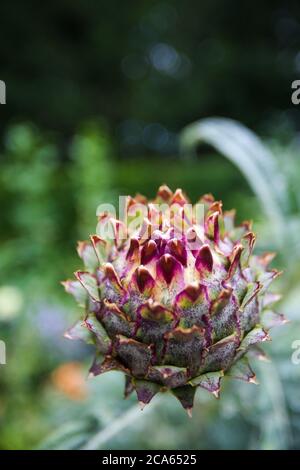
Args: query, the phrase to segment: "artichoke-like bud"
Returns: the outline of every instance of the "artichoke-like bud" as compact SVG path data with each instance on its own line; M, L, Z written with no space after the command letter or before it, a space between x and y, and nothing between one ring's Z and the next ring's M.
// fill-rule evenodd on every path
M166 186L161 186L154 201L148 202L144 197L126 198L126 223L107 213L100 214L97 232L88 242L79 242L78 252L84 263L84 270L75 272L76 279L64 282L65 290L72 294L84 311L83 316L65 335L71 339L80 339L95 345L96 355L89 374L93 377L111 370L122 371L125 375L125 397L135 390L139 401L144 407L160 391L170 390L190 415L197 386L205 389L218 397L222 378L226 375L249 382L255 382L255 375L248 361L249 352L263 358L259 344L270 339L268 333L269 328L285 321L283 315L274 312L272 308L279 296L267 292L269 285L281 273L267 269L273 255L256 256L251 253L256 239L249 222L234 226L234 211L222 213L222 204L209 195L204 196L193 207L180 189L174 193Z

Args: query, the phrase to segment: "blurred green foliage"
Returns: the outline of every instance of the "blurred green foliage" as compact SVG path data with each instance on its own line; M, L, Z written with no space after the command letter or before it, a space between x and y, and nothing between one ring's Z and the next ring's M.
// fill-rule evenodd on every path
M237 207L239 219L253 217L262 239L269 228L256 200L244 178L232 164L214 153L206 151L193 162L185 162L173 156L163 160L145 158L120 160L113 159L114 146L103 122L91 122L81 126L61 158L54 134L45 134L31 124L19 124L7 129L4 140L4 150L1 156L0 201L2 220L0 235L0 336L7 344L7 366L0 366L0 448L88 448L93 447L114 448L294 448L299 445L300 408L298 400L299 368L291 363L291 341L296 338L298 277L284 287L287 313L294 321L293 325L275 333L274 348L269 348L274 360L273 365L264 364L258 371L260 387L227 383L221 400L217 402L204 392L199 392L193 419L189 421L171 396L162 398L148 413L137 412L133 424L129 422L125 431L103 438L110 426L131 410L135 400L122 401L122 375L109 374L86 384L85 379L91 355L89 348L66 340L62 337L68 325L77 319L79 312L69 296L65 295L60 282L81 266L75 250L77 239L86 238L95 229L97 205L103 202L117 202L118 194L133 194L138 191L151 196L162 181L174 188L181 186L187 190L194 202L200 194L210 191L223 200L226 208ZM296 156L291 149L287 156L294 162ZM271 240L264 239L261 244L271 245Z

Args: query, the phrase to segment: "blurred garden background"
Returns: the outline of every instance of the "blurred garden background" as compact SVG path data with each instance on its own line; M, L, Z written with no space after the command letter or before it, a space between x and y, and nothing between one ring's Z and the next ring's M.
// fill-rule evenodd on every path
M293 343L300 338L300 218L300 166L299 162L300 128L300 108L291 103L291 83L300 77L300 5L296 2L271 1L257 2L144 0L138 2L65 0L42 3L36 0L1 2L0 31L0 79L6 82L7 104L0 106L0 339L6 342L7 365L0 365L0 449L40 448L205 449L293 449L300 448L300 365L292 363ZM193 418L189 420L172 397L165 396L146 412L136 412L134 398L123 401L123 377L114 372L93 380L85 380L93 353L89 348L63 338L63 332L79 317L79 310L59 284L81 266L76 251L77 240L85 240L96 228L96 206L102 202L116 202L119 195L142 193L151 197L162 182L174 189L181 186L195 203L200 195L210 192L223 201L226 209L236 208L238 220L252 219L258 236L257 250L274 250L279 253L273 265L285 272L274 288L284 294L280 308L292 322L273 332L273 342L265 348L273 362L255 364L260 386L226 382L221 401L199 391ZM180 153L180 131L191 122L213 116L221 116L239 121L260 136L271 155L272 166L261 165L266 185L264 189L277 208L276 225L246 164L257 158L264 162L264 152L255 140L237 142L246 135L237 126L231 138L221 125L213 142L203 134L193 139L194 157L188 158ZM244 170L223 155L222 143L236 140Z

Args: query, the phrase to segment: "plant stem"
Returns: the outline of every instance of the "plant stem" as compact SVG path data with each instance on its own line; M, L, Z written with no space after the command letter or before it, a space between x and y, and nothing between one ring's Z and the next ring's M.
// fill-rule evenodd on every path
M102 429L91 438L82 448L84 450L93 450L98 449L104 444L124 429L132 425L138 419L148 413L153 411L153 410L161 401L160 397L156 397L158 398L152 402L151 401L151 406L146 407L145 410L142 410L139 405L134 405L122 415L113 421L113 422L103 429Z

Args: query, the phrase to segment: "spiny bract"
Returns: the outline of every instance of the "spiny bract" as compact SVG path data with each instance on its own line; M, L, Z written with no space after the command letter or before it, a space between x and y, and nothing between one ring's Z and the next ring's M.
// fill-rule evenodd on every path
M275 270L267 270L267 266L273 257L270 253L260 256L252 255L255 238L248 221L239 226L234 226L234 211L222 213L222 204L209 195L203 196L199 202L204 209L202 220L196 220L194 211L187 215L184 209L188 201L180 189L174 193L166 186L161 186L155 200L148 203L144 197L127 198L126 208L129 222L133 217L131 208L146 203L147 215L138 223L126 225L108 213L99 214L98 235L91 236L90 242L79 242L78 251L86 269L74 273L77 279L64 282L65 289L73 295L84 311L84 317L66 333L67 338L84 340L95 345L96 355L90 370L92 377L114 369L125 373L125 397L135 390L142 405L148 404L157 392L171 390L187 411L191 413L196 387L201 387L219 397L221 379L225 375L255 383L255 376L246 357L251 353L260 358L265 357L258 344L269 339L268 332L270 327L285 322L284 317L270 309L280 296L267 292L268 286L280 273ZM157 209L157 204L163 204L163 211Z

